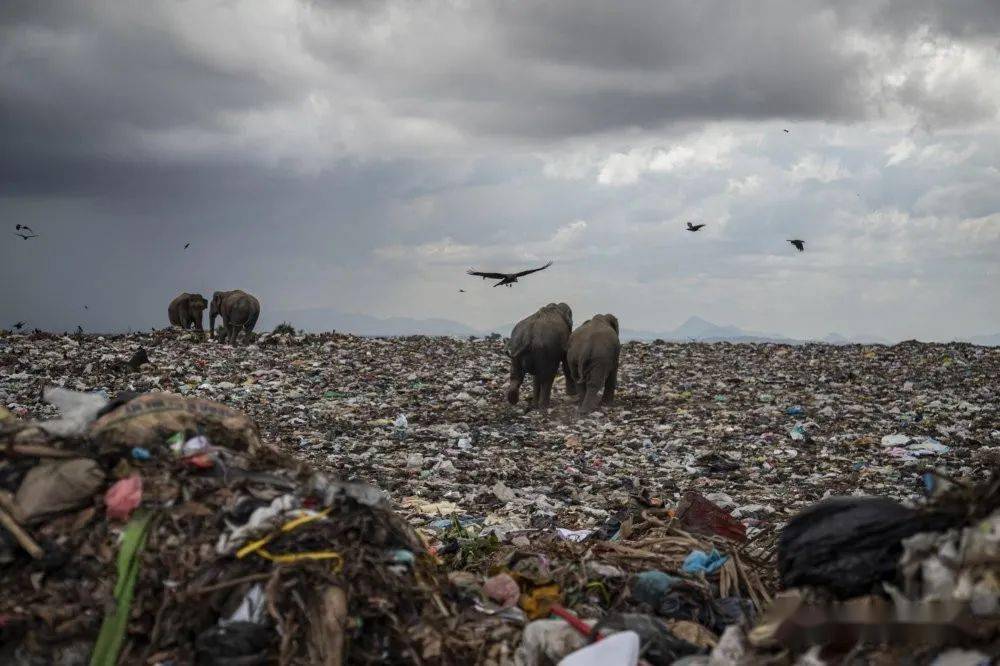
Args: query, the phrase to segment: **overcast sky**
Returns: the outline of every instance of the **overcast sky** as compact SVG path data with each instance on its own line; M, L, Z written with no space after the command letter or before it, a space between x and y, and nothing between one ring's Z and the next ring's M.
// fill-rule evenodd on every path
M0 226L0 317L58 329L166 326L166 305L177 292L242 288L259 296L265 311L320 307L384 316L443 317L482 327L515 320L548 301L565 300L580 321L596 312L615 312L627 328L665 330L696 314L716 322L804 337L838 333L939 340L1000 331L1000 7L996 0L861 0L663 1L550 0L540 2L305 0L45 2L6 0L0 4ZM554 267L506 290L464 275L465 269L518 270L549 260ZM11 234L20 222L42 235L26 242ZM689 219L708 225L695 235L682 230ZM804 254L785 242L806 239Z

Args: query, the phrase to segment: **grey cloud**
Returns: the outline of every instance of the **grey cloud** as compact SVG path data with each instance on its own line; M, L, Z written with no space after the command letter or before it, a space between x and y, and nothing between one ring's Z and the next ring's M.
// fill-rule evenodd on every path
M936 0L887 0L875 5L879 7L874 15L877 25L883 29L895 32L907 32L925 26L934 32L957 38L974 38L983 37L991 40L996 47L996 38L1000 31L1000 5L992 0L953 0L943 3Z
M645 328L673 326L691 314L792 334L824 334L842 320L884 335L952 335L1000 328L1000 316L982 286L1000 255L996 224L1000 136L979 123L997 109L988 67L942 82L904 57L911 37L926 28L933 42L989 53L995 3L872 2L766 1L747 9L721 0L683 2L416 3L383 1L302 2L280 17L263 16L273 5L148 3L138 15L133 4L5 2L0 7L0 219L41 227L45 242L0 242L0 313L61 329L163 325L165 303L180 289L248 288L274 309L325 307L383 315L444 316L483 327L519 318L525 303L569 299L583 312L615 309ZM657 171L646 164L637 177L610 188L597 183L598 171L611 155L681 145L708 125L740 138L730 160ZM473 289L462 302L452 300L467 260L518 263L542 251L555 254L556 269L510 293ZM810 153L844 170L834 178L793 180L788 174ZM552 178L541 155L563 158L577 149L586 154L574 178ZM446 241L464 247L461 259L444 260L418 252ZM908 138L914 155L886 168L886 148ZM194 20L220 7L232 12L232 24ZM753 191L731 194L728 183L752 177L760 181ZM678 228L691 215L710 223L696 236ZM784 241L793 234L808 238L809 250L798 256ZM587 226L562 246L558 231L580 220ZM850 34L870 39L869 50L852 48ZM885 85L889 70L902 82Z

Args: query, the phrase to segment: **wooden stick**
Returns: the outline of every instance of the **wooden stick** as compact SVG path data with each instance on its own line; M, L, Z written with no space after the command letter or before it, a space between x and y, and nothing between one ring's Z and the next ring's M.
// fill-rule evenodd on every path
M14 445L7 450L18 455L33 457L70 458L82 457L79 452L42 445L22 444Z
M24 529L4 510L0 508L0 522L15 538L24 550L28 552L34 559L41 559L44 555L44 551Z
M263 581L272 577L272 571L254 574L232 579L222 582L197 588L187 591L186 596L195 596L211 592L246 583Z

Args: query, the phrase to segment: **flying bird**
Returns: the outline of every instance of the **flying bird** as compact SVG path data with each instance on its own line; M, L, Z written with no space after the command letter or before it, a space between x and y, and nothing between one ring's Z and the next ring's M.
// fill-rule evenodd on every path
M88 305L84 305L84 309L87 310L89 310L89 306Z
M543 270L551 266L553 262L549 261L546 265L536 268L510 274L495 272L485 272L470 270L466 271L468 275L479 276L485 279L492 279L499 280L493 287L504 285L509 287L514 283L518 282L518 278Z
M16 231L25 230L33 234L35 233L33 229L31 229L28 225L16 224L15 227Z
M688 221L686 230L692 232L696 232L705 226L705 223L695 225Z
M20 330L25 326L27 322L23 321L18 321L11 327L16 330Z
M797 239L789 239L788 242L792 244L800 252L804 251L805 241Z
M788 129L783 129L783 132L786 133L790 133Z
M184 247L185 250L189 248L190 244L190 242L189 242L185 244Z
M467 292L463 289L458 289L459 293L465 293Z
M29 235L16 232L15 233L15 234L25 240L27 240L31 238L34 238L40 236L37 234L33 234Z

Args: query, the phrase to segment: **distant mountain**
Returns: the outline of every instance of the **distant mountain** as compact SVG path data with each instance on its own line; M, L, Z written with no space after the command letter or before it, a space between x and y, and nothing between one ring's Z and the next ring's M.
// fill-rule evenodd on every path
M859 334L851 338L849 342L856 344L874 344L889 345L894 344L889 340L883 337L867 334Z
M778 334L747 330L742 329L733 325L717 325L698 316L692 316L679 326L672 330L659 332L647 331L624 328L621 335L625 339L645 340L660 339L668 341L688 341L693 340L703 342L729 341L734 342L771 342L792 343L796 341Z
M404 317L381 318L362 314L346 313L330 308L307 309L264 312L257 331L268 331L283 320L291 323L295 328L313 332L333 330L367 336L395 336L416 335L465 337L487 335L493 333L508 337L515 323L504 324L484 330L478 330L459 322L442 318L421 319ZM676 342L769 342L785 344L803 344L807 342L820 342L833 345L858 344L892 344L888 339L869 335L846 336L834 331L821 339L809 340L794 339L775 333L747 330L734 325L719 325L698 316L693 316L672 330L662 331L622 328L622 340L662 340ZM963 340L975 344L987 346L1000 346L1000 333L996 334L972 336Z
M457 336L461 337L479 334L476 330L464 324L451 320L439 318L418 319L405 317L380 318L369 315L342 312L327 308L276 311L266 314L257 328L258 331L269 331L277 324L287 321L297 329L309 332L335 331L366 336L394 336L417 335L440 336Z
M971 336L967 341L977 345L990 346L1000 346L1000 333L995 334Z
M865 335L858 335L849 337L833 332L824 337L823 339L818 341L826 344L837 345L860 344L877 344L888 345L893 344L888 340L879 336Z

